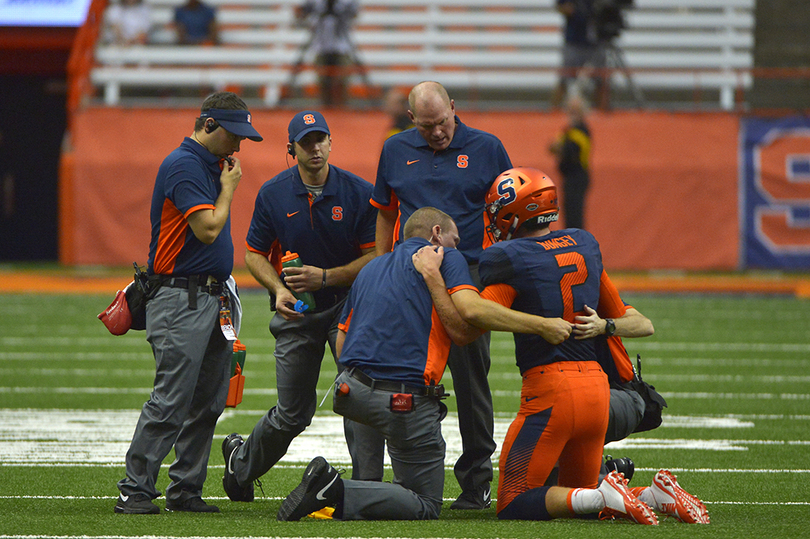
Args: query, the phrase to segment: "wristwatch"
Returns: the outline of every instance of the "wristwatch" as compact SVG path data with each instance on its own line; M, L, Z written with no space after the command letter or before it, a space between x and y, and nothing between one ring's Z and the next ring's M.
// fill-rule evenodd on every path
M605 335L609 337L614 335L616 331L616 327L615 323L613 319L607 318L609 319L605 319L606 324L605 325Z

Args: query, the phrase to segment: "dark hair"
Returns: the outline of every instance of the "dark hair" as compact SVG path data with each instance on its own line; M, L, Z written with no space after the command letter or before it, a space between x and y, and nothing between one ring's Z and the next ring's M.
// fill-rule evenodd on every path
M201 112L212 109L235 110L248 110L248 107L242 99L232 92L223 91L211 94L205 99L201 107ZM195 122L194 130L199 131L203 129L205 120L198 117Z

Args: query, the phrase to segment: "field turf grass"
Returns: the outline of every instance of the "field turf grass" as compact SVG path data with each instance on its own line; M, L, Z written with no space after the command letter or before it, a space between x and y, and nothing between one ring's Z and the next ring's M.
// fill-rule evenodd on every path
M350 468L338 421L328 400L319 410L310 429L294 441L286 458L263 478L263 493L251 504L229 502L222 491L221 439L233 431L247 436L258 419L275 401L275 381L267 295L249 291L242 294L246 318L240 338L247 345L246 392L243 403L221 417L212 450L204 497L221 508L221 514L165 513L147 516L115 515L116 482L124 476L124 457L140 408L151 390L154 366L144 332L135 332L113 338L95 317L111 301L111 295L0 294L0 537L355 537L494 538L753 537L762 538L807 537L810 523L810 300L786 296L625 294L625 299L653 320L657 334L644 340L626 341L629 353L643 356L643 376L669 400L662 427L608 446L605 453L633 458L637 471L631 485L647 485L658 468L671 468L686 489L704 499L713 521L709 526L685 525L669 519L656 528L614 522L563 520L551 522L500 522L493 508L483 511L451 511L446 507L460 493L451 468L459 447L453 418L455 400L446 400L451 412L443 427L448 444L445 508L437 522L343 522L308 519L293 523L277 522L275 516L282 499L295 487L308 460L323 453L339 468ZM520 387L510 334L493 334L491 379L499 444L517 406ZM336 371L328 351L320 377L319 400L327 390ZM166 489L169 455L161 471L158 489ZM453 390L449 372L443 381Z

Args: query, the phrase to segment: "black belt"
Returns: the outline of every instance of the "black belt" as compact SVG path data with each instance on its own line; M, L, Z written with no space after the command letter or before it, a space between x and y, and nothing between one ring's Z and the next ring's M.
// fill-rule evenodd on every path
M223 290L223 283L215 281L210 284L207 284L207 276L200 276L198 280L198 289L209 294L218 296L222 294ZM181 288L188 289L191 279L184 277L173 277L164 279L161 286L167 286L173 288Z
M223 283L216 281L212 277L209 285L209 276L204 274L185 277L174 277L156 274L150 276L150 280L157 281L160 286L165 286L173 288L184 288L190 291L195 288L203 292L211 295L218 296L222 294L224 289ZM197 295L189 293L188 298L188 305L190 310L196 310L197 306Z
M378 390L397 393L405 393L441 399L447 396L443 385L419 386L414 386L398 382L382 380L377 380L370 377L358 368L352 368L348 370L348 374L373 390Z

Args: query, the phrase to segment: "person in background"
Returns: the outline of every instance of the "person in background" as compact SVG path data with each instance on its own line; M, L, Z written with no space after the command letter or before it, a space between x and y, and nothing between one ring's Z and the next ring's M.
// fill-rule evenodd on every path
M573 86L581 72L586 66L592 69L603 70L606 66L605 49L600 45L594 18L594 8L595 0L556 0L556 9L566 18L563 30L564 41L563 50L563 63L558 84L552 96L552 108L558 108L566 96L574 92ZM598 73L593 78L596 86L594 99L600 104L606 100L608 89L607 81L603 73Z
M106 30L105 40L109 43L121 46L142 45L147 42L152 24L150 6L142 0L121 0L120 3L111 4L105 12Z
M587 104L579 95L572 95L566 101L566 109L568 120L568 124L558 138L550 145L549 150L556 158L559 171L563 180L562 184L563 202L563 216L566 228L584 228L584 221L585 199L590 183L590 161L592 142L590 130L586 122L587 110Z
M389 131L386 134L386 139L407 129L414 127L413 122L408 113L409 108L407 94L398 88L393 86L386 94L385 93L383 107L390 119L391 123Z
M318 67L321 98L323 106L341 106L346 98L346 85L348 67L353 61L355 50L351 38L352 24L358 13L359 7L357 0L306 0L298 10L298 18L311 29L310 45L315 53L315 61Z
M184 4L174 9L174 21L177 33L177 44L194 45L210 45L219 43L219 34L216 19L216 9L205 4L200 0L189 0Z

